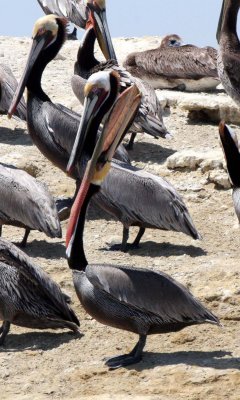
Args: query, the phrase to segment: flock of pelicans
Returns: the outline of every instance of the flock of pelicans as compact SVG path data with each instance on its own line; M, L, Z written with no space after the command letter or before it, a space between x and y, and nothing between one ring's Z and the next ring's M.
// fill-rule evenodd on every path
M146 228L153 228L183 232L196 239L201 238L195 227L183 201L173 186L164 179L131 166L127 152L121 142L127 131L132 134L128 146L132 147L137 132L147 133L156 137L167 137L169 133L163 123L161 107L155 94L154 87L166 87L181 90L204 90L216 87L220 79L228 94L240 105L240 45L236 30L237 16L240 5L240 0L223 0L217 35L220 48L217 67L217 51L211 47L200 48L190 45L182 45L179 35L166 36L158 49L129 54L124 64L125 69L118 65L107 23L105 0L37 0L47 15L39 19L34 26L31 49L21 81L17 83L7 65L0 65L0 107L1 111L25 120L33 142L50 161L76 181L76 192L71 200L54 201L46 187L24 172L10 166L0 164L0 223L18 226L26 229L22 245L26 245L28 235L31 229L37 229L52 237L61 237L60 219L66 217L66 208L71 210L66 236L66 252L68 264L72 272L75 290L84 309L97 320L107 325L139 334L139 341L130 353L108 359L106 363L110 369L140 362L147 335L181 330L186 326L204 323L220 324L218 318L203 306L186 288L164 273L140 268L99 264L89 265L84 251L83 238L86 213L90 199L124 224L122 243L116 248L125 251L130 247L137 247ZM58 285L20 249L4 239L0 239L0 319L4 320L0 332L0 343L3 344L11 323L21 326L40 329L69 328L75 332L79 331L79 321L69 304L69 297L63 293ZM67 36L67 20L87 31L79 49L72 80L73 91L83 105L82 116L59 104L54 104L41 87L41 79L45 68L58 54ZM236 212L240 214L240 175L239 171L240 159L237 138L228 126L222 121L219 126L220 138L226 158L229 175L233 186L233 196ZM96 38L106 59L104 63L97 60L94 55L94 46ZM131 225L139 226L139 231L133 243L128 244L128 232ZM27 104L22 96L27 87Z

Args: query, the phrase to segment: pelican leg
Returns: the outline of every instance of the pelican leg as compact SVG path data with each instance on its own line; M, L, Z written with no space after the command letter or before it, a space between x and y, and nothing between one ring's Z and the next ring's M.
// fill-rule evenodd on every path
M125 147L127 150L133 150L133 146L135 138L137 134L138 133L133 132L131 135L130 139L128 143Z
M128 247L127 240L128 242L129 234L129 228L123 226L123 233L122 242L120 245L119 243L111 245L109 249L109 250L114 251L119 251L126 252Z
M121 367L126 366L140 362L142 358L142 354L144 347L146 343L146 335L141 335L139 336L139 340L138 342L133 349L129 354L125 354L121 356L110 358L104 363L111 369L116 369Z
M145 228L141 227L140 226L139 231L133 243L128 245L131 248L138 248L139 246L140 241L142 237L145 232Z
M24 248L26 247L28 237L30 233L30 229L28 227L27 229L26 227L24 236L23 238L19 245L19 247Z
M10 329L10 322L8 321L4 321L0 329L0 346L4 344L4 341Z
M2 225L0 225L0 238L2 235Z

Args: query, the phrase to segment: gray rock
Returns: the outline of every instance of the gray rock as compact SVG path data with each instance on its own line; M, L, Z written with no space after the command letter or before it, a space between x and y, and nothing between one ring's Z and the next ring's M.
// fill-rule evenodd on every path
M185 149L187 150L182 150L173 154L167 159L166 164L167 168L172 169L176 169L195 170L199 168L203 172L218 169L223 169L223 155L221 150L211 150L213 149L205 150L207 149L197 151L193 149Z

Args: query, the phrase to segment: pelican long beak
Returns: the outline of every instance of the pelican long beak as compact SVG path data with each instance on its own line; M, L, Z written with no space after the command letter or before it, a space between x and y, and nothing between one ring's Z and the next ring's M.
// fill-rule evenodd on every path
M67 173L70 173L77 161L81 156L85 142L89 132L92 123L97 114L97 111L101 102L106 96L106 92L103 92L102 95L98 93L90 97L85 97L84 103L83 107L84 107L83 113L79 127L76 136L72 151L66 169Z
M92 14L93 24L96 35L99 45L106 60L112 59L117 61L117 59L113 45L110 33L108 26L106 14L106 10L105 8L101 8L93 2L93 4L89 3L88 4L89 9L90 9Z
M90 160L88 161L84 176L84 181L100 185L104 179L110 168L111 161L116 149L122 140L129 126L132 122L140 105L141 97L139 90L135 85L133 85L122 93L119 97L111 111L95 146L93 154Z
M225 14L226 5L227 1L225 0L223 0L222 5L222 6L219 19L217 30L216 36L218 43L220 42L220 38L222 29L222 26Z
M8 113L8 116L10 119L15 112L19 102L22 97L24 91L28 81L29 76L38 58L38 57L42 50L50 40L52 36L50 32L45 32L44 34L33 39L32 47L31 48L26 65L24 72L18 86L11 103Z

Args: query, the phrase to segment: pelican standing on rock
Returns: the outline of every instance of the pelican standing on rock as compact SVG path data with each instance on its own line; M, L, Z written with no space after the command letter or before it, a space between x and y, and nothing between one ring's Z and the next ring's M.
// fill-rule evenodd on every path
M26 172L13 167L0 164L0 233L2 233L2 225L10 225L25 228L25 234L21 243L21 247L26 246L28 235L32 229L42 231L48 236L53 238L56 237L61 238L62 234L61 227L56 206L53 198L44 184L38 181Z
M63 293L58 285L41 268L34 264L28 256L14 245L5 240L0 239L0 318L3 322L0 332L0 344L2 346L10 328L10 324L35 329L61 329L66 328L78 333L80 324L74 312L68 304L70 298Z
M132 76L123 68L118 65L115 54L112 43L107 46L102 46L103 53L107 61L105 62L99 62L94 55L94 46L96 38L96 29L95 14L93 14L91 19L93 25L89 27L85 34L79 49L74 69L74 75L72 79L72 88L74 93L81 102L83 101L83 89L87 79L95 72L112 69L118 72L120 76L120 82L122 91L128 87L135 83L142 93L142 100L138 112L130 129L131 137L127 148L132 150L135 137L137 133L146 133L156 138L160 137L165 138L171 137L164 124L162 114L162 107L152 87L146 82ZM110 43L111 38L110 33L105 42ZM90 13L93 13L92 8Z
M90 153L91 159L88 163L80 188L72 208L66 236L66 252L69 266L72 270L74 286L77 294L82 305L89 314L98 321L109 326L133 332L139 335L139 340L130 353L107 359L106 364L109 368L113 369L137 363L142 359L142 354L146 341L147 335L161 333L176 332L188 326L204 323L219 324L218 318L205 308L187 289L165 273L139 268L98 264L88 264L83 247L83 235L86 212L91 197L99 191L101 184L110 168L110 162L116 146L122 137L121 124L126 118L126 110L129 114L131 109L135 110L128 100L125 109L116 113L113 107L111 118L117 122L111 125L116 128L111 130L106 126L97 143ZM89 138L87 132L83 129L78 132L82 149ZM92 89L97 90L97 74L87 87L87 91ZM105 86L116 85L109 72L108 78L105 74ZM133 86L127 94L132 97L135 106L136 90ZM75 159L76 147L74 147L71 159ZM103 85L103 76L100 76L100 84Z
M18 83L11 70L6 64L0 64L0 114L7 114L9 108L18 85ZM18 106L15 113L15 117L17 117L22 120L26 121L26 104L23 97L22 97L19 102Z
M240 148L237 136L233 130L227 125L222 121L221 121L219 125L219 134L223 152L225 156L229 178L233 189L232 194L233 202L235 210L239 223L240 223L240 152Z
M66 32L65 21L55 16L48 16L40 19L36 22L33 35L33 43L25 71L9 111L12 116L25 87L28 87L27 113L28 129L33 141L44 155L59 168L65 171L78 130L80 119L76 114L62 106L53 104L47 95L43 91L41 87L41 76L45 67L56 55L62 46ZM152 190L159 190L155 183L152 183L148 177L144 180L136 172L134 190L128 181L132 171L129 164L120 165L120 169L116 163L107 177L100 193L94 197L99 206L118 219L124 224L124 232L122 250L126 249L128 227L135 224L141 228L154 227L162 229L171 229L189 234L195 238L200 238L180 197L172 187L172 194L167 187L163 192L163 204L158 202L158 195L151 196ZM99 125L103 117L112 105L111 100L111 87L100 86L91 94L92 98L86 99L86 109L81 120L82 125L89 126L89 130ZM73 179L82 180L82 167L85 162L80 151L69 174ZM135 241L134 246L138 244L145 231L141 230ZM120 76L113 70L113 79ZM142 187L143 193L147 192L146 197L142 196ZM164 214L160 211L164 205ZM113 173L116 178L110 179Z
M240 0L223 0L217 31L217 40L219 44L218 63L218 70L221 81L228 95L240 106L240 44L237 32L237 18L240 5Z
M213 48L208 46L201 48L190 44L182 45L182 40L179 36L174 34L165 36L158 48L129 54L123 64L126 69L133 75L146 81L155 89L171 89L195 92L196 91L206 91L215 89L219 82L217 67L217 51Z

